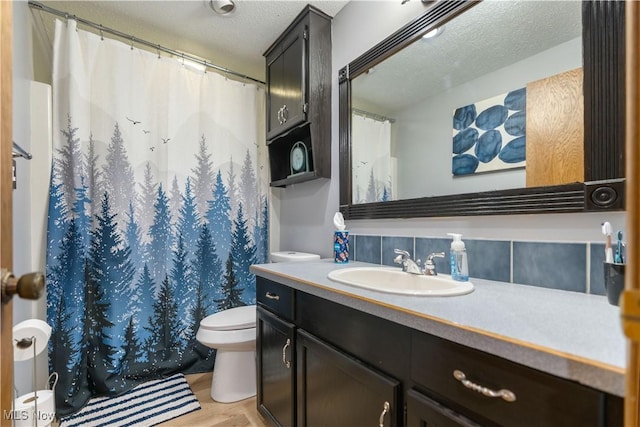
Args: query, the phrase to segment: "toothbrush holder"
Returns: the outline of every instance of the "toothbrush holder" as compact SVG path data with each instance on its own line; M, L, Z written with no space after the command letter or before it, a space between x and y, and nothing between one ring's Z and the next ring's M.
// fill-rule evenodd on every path
M625 286L625 264L609 263L604 262L604 283L608 300L610 304L618 306L620 296Z

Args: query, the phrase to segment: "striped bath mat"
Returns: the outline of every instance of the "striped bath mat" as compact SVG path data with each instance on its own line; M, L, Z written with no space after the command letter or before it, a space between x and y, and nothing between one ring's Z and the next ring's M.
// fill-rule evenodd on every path
M200 405L187 383L184 374L177 374L168 378L146 382L117 397L101 397L91 399L84 408L75 414L61 420L60 427L85 426L107 426L111 427L122 426L152 426L188 413L200 409Z

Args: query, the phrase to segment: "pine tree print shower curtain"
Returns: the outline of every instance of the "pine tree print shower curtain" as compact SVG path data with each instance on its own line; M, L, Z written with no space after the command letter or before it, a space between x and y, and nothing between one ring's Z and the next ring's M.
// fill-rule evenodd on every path
M267 176L264 141L264 89L233 81L217 74L192 70L182 63L77 29L75 21L57 22L54 42L53 105L54 153L51 176L47 249L47 319L53 330L49 351L50 370L61 376L56 388L56 406L59 417L78 411L92 396L119 394L142 382L180 372L202 372L212 370L216 353L195 340L200 319L219 310L255 303L255 277L249 273L249 265L266 261L268 240Z

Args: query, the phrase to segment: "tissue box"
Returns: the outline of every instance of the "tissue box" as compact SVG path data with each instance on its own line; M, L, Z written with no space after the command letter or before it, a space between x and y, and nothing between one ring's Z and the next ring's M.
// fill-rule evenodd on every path
M334 231L334 261L337 263L347 263L349 260L349 249L348 230L343 230L339 231Z

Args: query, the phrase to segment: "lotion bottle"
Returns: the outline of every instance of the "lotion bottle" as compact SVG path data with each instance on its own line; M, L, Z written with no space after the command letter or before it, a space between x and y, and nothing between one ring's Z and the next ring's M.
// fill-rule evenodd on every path
M453 280L462 281L468 281L469 277L468 268L468 263L467 254L464 242L461 240L462 234L448 233L453 239L450 249L450 258L451 276Z

